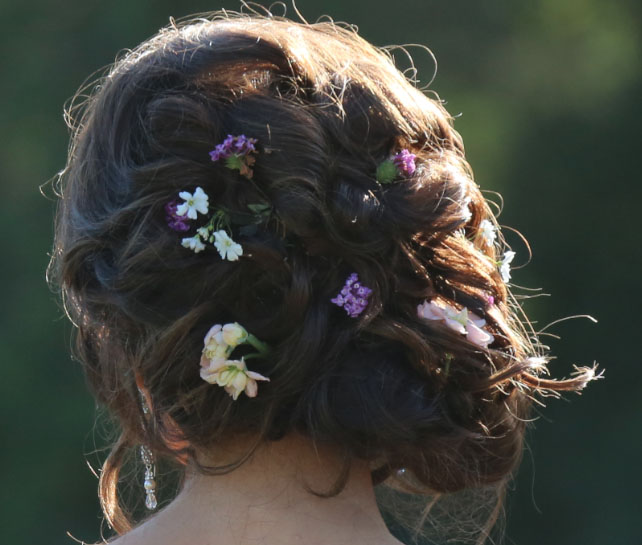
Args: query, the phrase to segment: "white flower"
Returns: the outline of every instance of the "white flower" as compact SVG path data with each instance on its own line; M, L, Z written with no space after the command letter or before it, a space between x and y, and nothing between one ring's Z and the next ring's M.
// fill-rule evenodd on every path
M201 378L211 384L216 384L224 389L235 401L243 391L249 397L255 397L258 389L257 385L257 381L269 381L268 378L258 373L247 370L246 363L242 360L228 360L221 363L216 361L210 368L201 368Z
M480 224L479 229L479 233L487 245L491 245L495 242L496 236L496 228L490 220L484 219Z
M506 283L511 279L510 270L510 265L514 258L516 254L514 251L507 251L499 265L500 275L501 273L502 280Z
M220 230L213 233L215 238L214 245L218 251L222 259L226 259L229 261L236 261L243 252L241 245L234 242L224 230Z
M224 325L222 329L222 338L226 344L232 347L235 347L241 344L245 343L248 337L248 332L240 324L236 323L230 323Z
M206 227L201 227L197 229L197 233L202 239L202 240L206 241L211 238L209 229Z
M179 197L183 199L185 202L177 206L176 213L179 216L183 216L187 215L188 218L193 219L197 219L197 212L203 214L207 214L208 210L208 196L201 187L197 187L193 194L186 191L179 192Z
M183 247L188 248L192 250L196 253L198 253L206 248L198 235L187 238L183 238L181 243Z
M471 197L467 196L464 200L462 204L462 216L465 223L467 223L471 220L472 216L472 212L470 209L469 205L471 201Z

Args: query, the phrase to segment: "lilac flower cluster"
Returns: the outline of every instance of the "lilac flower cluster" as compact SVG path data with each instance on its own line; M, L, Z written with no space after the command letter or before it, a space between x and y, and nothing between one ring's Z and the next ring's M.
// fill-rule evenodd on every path
M357 273L352 273L346 281L344 286L339 294L335 298L331 299L332 303L345 309L348 315L353 318L357 317L364 311L368 304L368 298L373 290L362 285L359 281Z
M393 157L393 162L402 175L409 176L413 175L416 169L415 158L416 160L416 155L411 153L406 149L403 149Z
M229 134L224 141L216 146L209 154L212 161L217 161L221 159L226 159L232 156L242 156L256 152L255 144L257 143L257 139L253 138L249 138L244 135L234 136Z
M190 228L189 221L190 221L186 214L182 216L177 214L177 208L179 204L176 200L172 200L166 204L164 208L166 213L166 220L169 227L175 231L182 232L187 232Z

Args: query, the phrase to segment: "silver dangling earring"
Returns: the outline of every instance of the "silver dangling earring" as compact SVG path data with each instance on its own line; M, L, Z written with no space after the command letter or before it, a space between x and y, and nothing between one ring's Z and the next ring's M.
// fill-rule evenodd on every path
M151 450L145 445L140 445L140 453L142 461L145 467L144 486L146 496L145 503L147 510L155 510L157 506L156 491L155 471L154 456ZM141 397L142 408L143 412L146 416L149 415L150 411L149 407L147 406L146 399L142 391L139 390Z
M140 450L141 457L145 467L144 487L146 494L145 504L148 510L154 510L157 506L156 492L155 471L154 459L153 454L149 448L145 445L141 445Z

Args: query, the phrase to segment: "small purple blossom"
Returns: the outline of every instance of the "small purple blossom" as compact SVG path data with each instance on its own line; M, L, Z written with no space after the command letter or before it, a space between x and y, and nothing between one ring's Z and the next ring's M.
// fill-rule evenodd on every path
M393 157L393 161L400 173L406 176L410 176L413 175L416 169L415 161L416 155L411 153L407 149L403 149Z
M368 299L373 290L362 285L359 281L357 273L351 273L340 292L335 298L331 299L331 302L345 309L348 315L353 318L358 317L368 305Z
M217 161L221 159L226 159L234 155L239 157L256 152L255 144L257 143L257 139L253 138L249 138L244 135L234 136L229 134L222 143L217 145L209 154L212 161Z
M190 228L189 219L186 215L182 216L178 215L177 212L178 203L175 199L166 204L164 208L166 213L166 220L169 227L174 230L180 232L187 232Z

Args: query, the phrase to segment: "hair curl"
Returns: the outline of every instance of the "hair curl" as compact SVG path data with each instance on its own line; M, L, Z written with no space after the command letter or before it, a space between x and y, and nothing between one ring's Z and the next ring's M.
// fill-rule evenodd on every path
M195 451L211 448L234 429L255 434L259 441L275 440L293 431L341 446L349 459L369 459L377 481L411 475L413 490L422 493L450 492L489 484L501 487L520 459L526 418L533 391L579 390L591 376L592 369L564 382L542 379L542 348L517 317L517 308L497 269L500 246L482 244L479 231L481 220L497 221L473 179L452 120L438 100L427 97L396 69L389 55L361 39L352 29L325 22L312 25L256 16L193 20L169 27L119 59L84 102L67 113L74 133L62 186L52 269L77 332L76 349L95 395L119 420L123 431L103 467L100 496L107 520L120 534L130 527L115 490L126 450L142 441L171 459L195 462ZM246 254L237 262L222 261L214 252L196 255L184 249L165 223L163 206L180 191L202 186L216 205L239 211L260 197L268 199L275 213L258 232L239 237ZM233 400L200 379L198 362L204 334L213 323L238 322L274 348L270 358L253 362L256 370L271 377L257 398ZM417 303L436 297L484 316L496 341L483 350L442 324L417 318ZM229 133L255 136L261 145L252 184L209 160L208 152ZM352 270L373 290L366 313L352 320L329 302ZM403 147L417 155L417 171L406 180L382 187L373 177L378 164ZM153 407L151 420L142 418L136 376L142 377ZM213 473L231 469L200 467Z

